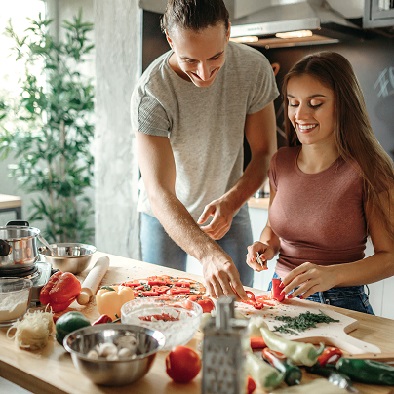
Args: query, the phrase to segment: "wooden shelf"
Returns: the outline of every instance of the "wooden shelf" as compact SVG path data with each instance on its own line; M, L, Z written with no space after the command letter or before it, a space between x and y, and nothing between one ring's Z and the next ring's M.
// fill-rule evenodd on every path
M15 212L16 216L16 217L19 221L21 218L21 210L22 202L20 197L12 195L0 194L0 213L11 212Z

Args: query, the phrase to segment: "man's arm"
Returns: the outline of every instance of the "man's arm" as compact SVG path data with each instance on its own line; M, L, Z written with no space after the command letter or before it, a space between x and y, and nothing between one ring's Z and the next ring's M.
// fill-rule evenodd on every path
M149 136L142 133L137 133L137 155L142 178L146 189L153 212L169 235L185 252L197 258L203 265L203 270L208 290L212 296L218 297L223 294L229 295L235 292L242 298L246 300L247 296L240 281L239 274L230 257L221 249L217 243L203 232L177 197L175 188L176 176L176 167L173 152L169 139L164 137Z
M200 227L213 239L220 239L226 234L230 227L235 212L240 209L262 184L266 178L271 157L277 149L276 126L276 121L273 101L261 110L253 114L247 115L245 125L245 134L251 149L251 160L243 175L231 189L219 198L208 204L200 217L197 223L203 223L212 215L213 219L209 225Z

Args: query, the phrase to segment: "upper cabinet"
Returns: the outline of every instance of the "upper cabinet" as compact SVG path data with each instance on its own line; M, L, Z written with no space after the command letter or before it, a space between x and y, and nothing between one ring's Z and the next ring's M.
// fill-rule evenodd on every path
M365 5L363 21L363 26L367 28L386 27L394 26L394 0L365 0Z

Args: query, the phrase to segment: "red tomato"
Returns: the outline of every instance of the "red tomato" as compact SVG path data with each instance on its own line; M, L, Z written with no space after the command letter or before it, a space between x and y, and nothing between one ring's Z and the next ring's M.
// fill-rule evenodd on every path
M188 297L189 300L196 302L202 307L203 311L203 313L210 313L214 308L215 310L215 304L213 300L210 297L206 296L197 295L193 295Z
M256 389L256 383L254 379L249 375L248 374L247 385L247 392L248 394L252 394Z
M200 372L201 368L201 359L198 353L189 347L185 346L177 346L166 356L166 372L175 382L180 383L186 383L190 381Z

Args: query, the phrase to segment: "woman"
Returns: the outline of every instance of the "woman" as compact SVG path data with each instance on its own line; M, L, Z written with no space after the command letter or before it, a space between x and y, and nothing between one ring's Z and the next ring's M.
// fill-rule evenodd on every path
M374 314L363 286L394 275L394 218L393 211L394 179L393 162L380 146L373 133L362 92L351 65L343 56L332 52L323 52L308 56L297 62L285 77L283 87L286 117L286 132L289 146L279 149L271 161L269 173L271 194L268 223L263 230L259 241L248 247L247 263L257 271L265 268L256 262L256 251L264 262L279 254L274 277L282 277L283 292L290 297L296 296L349 309ZM365 258L364 253L368 236L373 241L374 255Z

